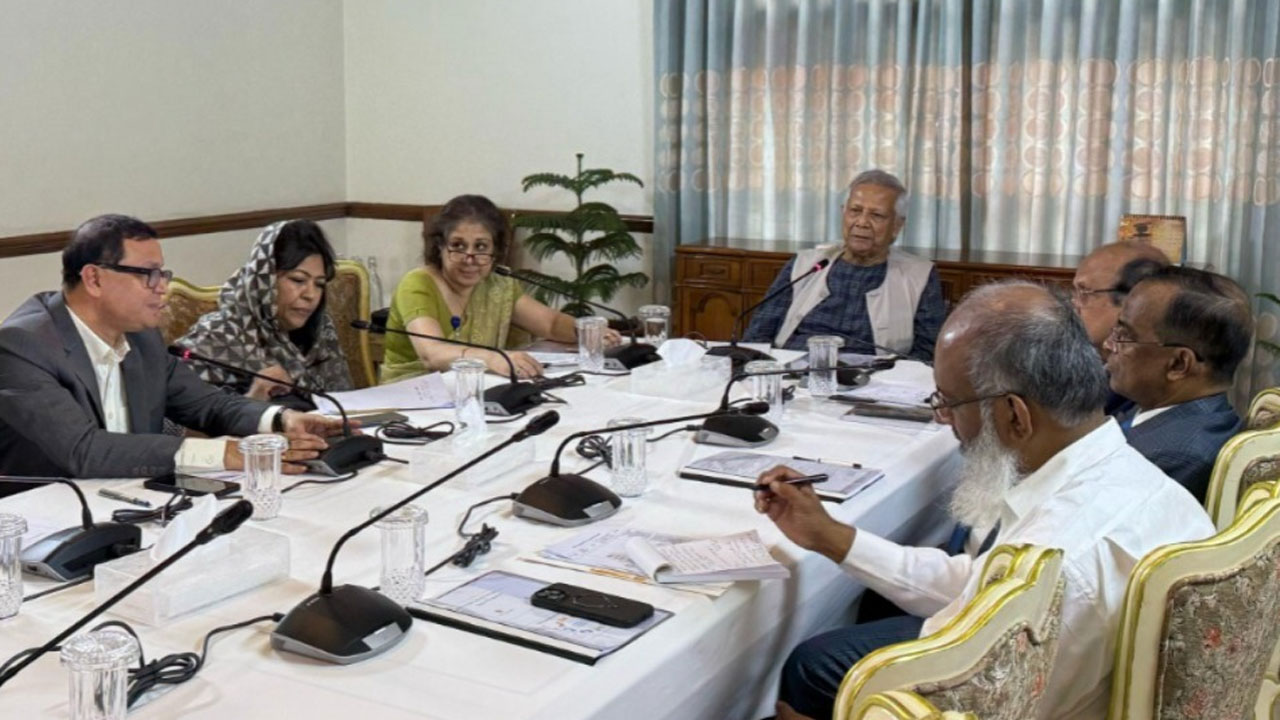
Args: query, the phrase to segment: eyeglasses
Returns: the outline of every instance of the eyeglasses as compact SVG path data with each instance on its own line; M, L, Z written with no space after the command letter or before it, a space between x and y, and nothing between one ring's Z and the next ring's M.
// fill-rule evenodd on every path
M954 408L973 403L1002 397L1011 394L1007 391L976 397L969 399L952 401L947 399L939 389L928 397L926 402L933 411L936 417L940 419L948 418Z
M1183 343L1173 343L1157 341L1142 341L1122 333L1128 332L1119 325L1115 325L1110 331L1107 341L1117 348L1122 345L1140 345L1187 349L1191 351L1198 362L1203 362L1203 356L1193 347Z
M119 272L144 276L147 289L153 289L159 286L162 280L166 283L172 282L173 271L159 268L148 268L128 265L109 263L100 263L99 267Z
M1120 293L1122 288L1116 287L1093 289L1084 288L1073 286L1071 289L1071 297L1077 303L1082 303L1090 298L1091 296L1103 293Z
M471 252L464 246L445 246L445 250L453 261L458 262L462 262L469 258L473 262L478 265L488 265L492 263L495 255L493 251L481 251Z

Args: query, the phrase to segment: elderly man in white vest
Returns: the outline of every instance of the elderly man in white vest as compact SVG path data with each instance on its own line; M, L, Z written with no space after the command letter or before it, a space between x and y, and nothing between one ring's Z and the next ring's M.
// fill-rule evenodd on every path
M807 272L823 259L831 261L826 267L770 300L754 313L743 339L747 342L767 342L776 347L805 350L810 336L835 335L844 338L847 351L871 354L891 352L922 360L932 360L936 337L946 314L938 274L932 262L891 247L906 223L907 189L895 175L881 170L867 170L852 179L842 219L843 245L821 245L801 252L782 269L769 291L773 292Z

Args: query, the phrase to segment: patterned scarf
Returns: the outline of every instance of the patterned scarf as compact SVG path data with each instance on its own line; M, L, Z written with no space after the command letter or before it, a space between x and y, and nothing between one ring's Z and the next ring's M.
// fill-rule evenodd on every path
M305 354L291 340L288 333L278 327L276 313L277 287L277 270L274 259L274 245L279 231L287 222L279 222L265 228L252 248L248 262L225 282L220 292L218 309L204 315L176 344L223 362L255 371L279 364L296 383L329 391L352 389L349 367L342 352L333 322L322 306L317 310L321 315L313 345ZM193 369L207 382L244 391L250 384L232 372L192 360Z

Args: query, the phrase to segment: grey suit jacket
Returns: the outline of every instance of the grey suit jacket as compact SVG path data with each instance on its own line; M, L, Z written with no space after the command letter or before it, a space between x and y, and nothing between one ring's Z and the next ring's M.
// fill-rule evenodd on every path
M154 330L126 334L131 349L121 364L131 434L106 431L96 375L60 291L35 294L0 325L0 474L94 478L154 476L174 472L174 457L183 439L162 433L165 418L212 436L254 434L267 405L220 390L201 381L193 371L168 354L160 333ZM0 484L0 497L29 487Z

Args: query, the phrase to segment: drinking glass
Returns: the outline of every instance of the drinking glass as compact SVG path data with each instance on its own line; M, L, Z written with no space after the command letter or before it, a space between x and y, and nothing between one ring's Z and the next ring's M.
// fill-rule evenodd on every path
M60 651L61 662L69 671L70 720L124 720L127 712L127 688L129 667L138 660L140 650L134 637L120 628L110 627L73 636L63 644Z
M625 497L635 497L644 493L647 488L646 458L647 438L650 434L651 428L646 427L617 431L610 434L611 462L610 478L612 489L619 495ZM606 426L610 428L645 422L644 418L630 417L621 417L609 421Z
M484 376L486 364L476 358L459 358L452 361L450 367L454 374L454 391L453 395L455 420L461 430L472 433L483 433L488 429L484 419Z
M769 403L769 410L766 416L771 422L777 423L781 421L784 409L782 385L783 376L776 373L784 369L781 363L769 360L759 360L746 363L743 371L750 377L750 392L753 400L763 401ZM755 374L757 373L774 373L772 374Z
M829 397L837 391L838 387L837 377L838 353L845 341L840 336L811 336L808 341L808 352L809 368L814 371L809 374L808 387L811 396L821 398Z
M11 617L18 613L23 597L23 580L20 561L21 541L28 528L26 521L22 516L0 512L0 619Z
M605 318L597 316L588 316L575 319L575 325L577 329L579 366L581 370L598 372L604 370L604 332L607 326L607 322Z
M668 339L670 320L670 308L664 305L644 305L639 308L638 315L641 320L645 343L655 346L660 345Z
M245 498L253 504L252 520L268 520L277 517L281 506L282 490L280 483L282 455L288 447L288 440L283 436L272 434L260 434L246 437L239 441L238 446L243 459L245 476L243 488Z
M425 569L427 510L411 504L398 509L375 523L381 534L381 555L380 592L398 604L405 605L417 599L425 587ZM379 514L384 508L375 508L370 516Z

